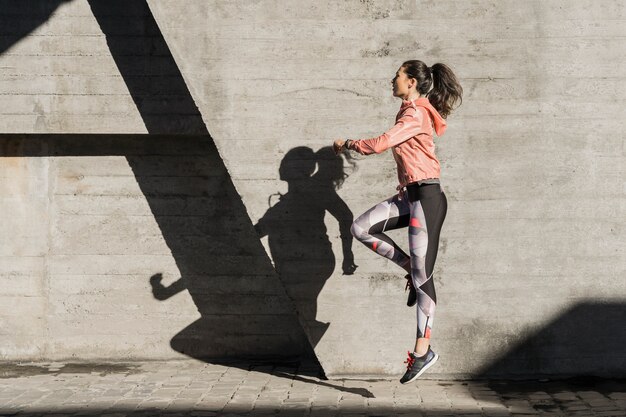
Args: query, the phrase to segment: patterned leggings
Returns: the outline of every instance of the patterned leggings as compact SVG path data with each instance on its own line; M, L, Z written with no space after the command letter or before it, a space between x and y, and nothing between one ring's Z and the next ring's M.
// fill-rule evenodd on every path
M417 291L417 337L430 338L436 301L435 289L433 279L433 270L437 254L440 231L447 212L447 200L439 184L410 184L400 195L396 195L376 205L361 215L353 222L351 230L353 236L378 254L387 258L410 272L413 284ZM410 257L383 232L390 230L408 227Z

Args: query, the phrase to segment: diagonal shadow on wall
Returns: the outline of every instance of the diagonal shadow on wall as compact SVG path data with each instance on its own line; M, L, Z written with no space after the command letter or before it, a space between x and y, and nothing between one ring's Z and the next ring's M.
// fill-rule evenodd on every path
M206 126L166 42L145 0L126 1L122 0L88 0L89 5L99 25L105 36L108 47L149 134L189 134L210 136Z

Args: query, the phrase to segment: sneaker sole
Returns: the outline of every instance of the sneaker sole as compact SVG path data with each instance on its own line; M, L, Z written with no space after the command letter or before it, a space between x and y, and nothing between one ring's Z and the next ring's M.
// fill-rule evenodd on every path
M427 370L433 365L435 364L439 357L438 354L435 353L433 360L423 367L414 377L407 381L402 384L407 384L412 382L416 380L418 378Z

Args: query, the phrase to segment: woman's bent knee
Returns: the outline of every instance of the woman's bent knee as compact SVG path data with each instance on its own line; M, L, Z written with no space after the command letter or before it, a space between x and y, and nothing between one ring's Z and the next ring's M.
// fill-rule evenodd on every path
M351 233L353 237L360 241L362 241L366 236L367 235L364 230L358 223L356 220L352 223L350 230Z

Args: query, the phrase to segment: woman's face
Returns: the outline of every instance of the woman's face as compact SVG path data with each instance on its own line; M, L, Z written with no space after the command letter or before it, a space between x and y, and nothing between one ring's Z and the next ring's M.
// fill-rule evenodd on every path
M400 67L392 81L393 91L393 95L400 98L406 99L409 95L411 88L415 89L415 79L409 78L405 72L403 67Z

